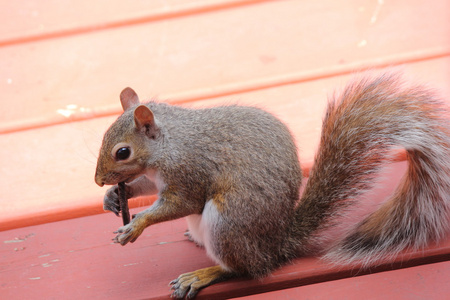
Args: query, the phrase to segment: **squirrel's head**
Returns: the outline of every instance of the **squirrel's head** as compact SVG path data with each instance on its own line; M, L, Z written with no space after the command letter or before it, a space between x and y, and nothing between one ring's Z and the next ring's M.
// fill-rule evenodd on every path
M156 123L153 112L145 105L140 104L139 98L133 89L129 88L125 88L120 95L120 99L124 112L111 126L107 131L104 136L97 163L95 181L99 186L116 184L123 181L129 182L142 175L146 170L148 162L152 156L152 144L157 143L160 136L160 130Z

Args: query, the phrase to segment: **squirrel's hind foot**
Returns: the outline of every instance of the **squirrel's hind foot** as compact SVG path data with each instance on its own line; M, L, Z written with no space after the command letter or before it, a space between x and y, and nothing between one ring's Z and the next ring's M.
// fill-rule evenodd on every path
M204 246L196 241L194 239L192 236L192 234L188 231L187 230L184 234L184 236L186 236L189 241L195 243L197 247L203 248Z
M220 266L214 266L183 274L176 279L170 282L171 290L174 290L171 297L179 299L187 298L188 299L193 299L201 289L208 286L218 282L224 281L234 276L233 274L225 270Z

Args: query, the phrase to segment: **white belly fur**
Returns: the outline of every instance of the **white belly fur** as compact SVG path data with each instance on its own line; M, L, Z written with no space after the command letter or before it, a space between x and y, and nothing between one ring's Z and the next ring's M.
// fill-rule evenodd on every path
M216 228L221 225L222 219L219 214L216 207L211 200L207 202L201 215L200 214L192 215L186 217L190 234L194 241L201 245L205 247L208 256L214 261L222 266L226 270L230 270L216 255L214 248L213 241L211 237L214 233Z

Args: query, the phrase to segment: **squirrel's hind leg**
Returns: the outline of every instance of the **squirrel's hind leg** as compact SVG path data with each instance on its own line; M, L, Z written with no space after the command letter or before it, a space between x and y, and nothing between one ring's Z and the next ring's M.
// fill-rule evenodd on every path
M170 281L171 289L175 291L170 295L175 298L183 299L186 296L188 300L195 297L199 291L201 289L215 283L227 280L235 276L234 274L230 272L225 270L220 266L214 266L183 274L176 279L171 282Z
M188 228L187 232L185 232L184 236L188 237L188 240L194 242L197 246L202 247L204 246L204 231L202 228L205 226L201 226L202 219L202 215L196 214L192 215L190 215L186 217L187 225L188 223Z
M188 240L189 241L195 243L196 246L202 248L204 247L204 245L196 241L193 237L190 231L188 229L184 234L184 236L186 236Z

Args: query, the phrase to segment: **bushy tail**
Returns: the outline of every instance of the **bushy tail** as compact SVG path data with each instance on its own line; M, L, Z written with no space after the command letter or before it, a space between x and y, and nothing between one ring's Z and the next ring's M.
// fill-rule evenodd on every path
M450 126L448 120L450 116L442 101L425 87L404 87L398 75L385 75L374 78L364 78L349 85L338 98L330 102L323 123L321 142L310 177L299 205L296 211L299 238L307 241L309 236L330 222L333 217L358 201L358 196L372 188L381 168L389 159L389 154L393 148L403 147L407 150L408 170L396 191L380 208L361 222L334 247L330 251L326 256L336 262L341 263L356 261L368 264L386 256L393 256L407 247L420 248L432 241L438 241L448 232L450 211Z

